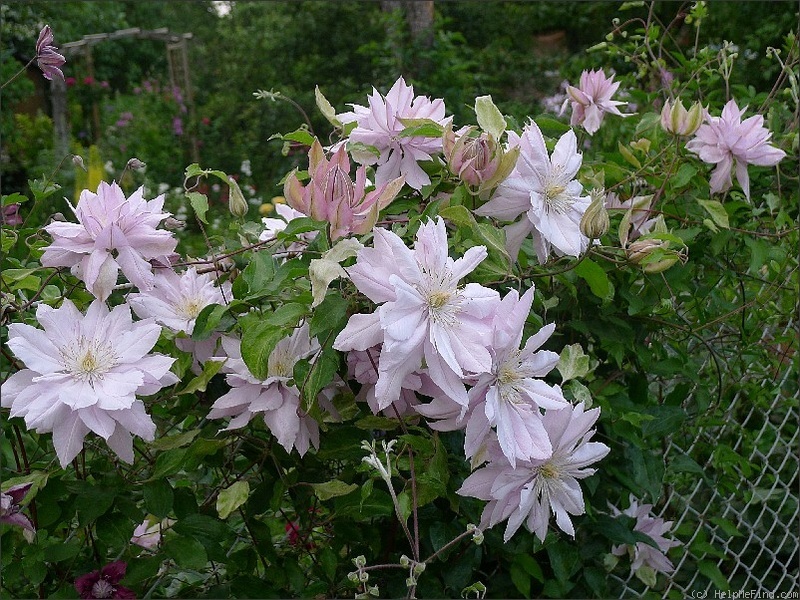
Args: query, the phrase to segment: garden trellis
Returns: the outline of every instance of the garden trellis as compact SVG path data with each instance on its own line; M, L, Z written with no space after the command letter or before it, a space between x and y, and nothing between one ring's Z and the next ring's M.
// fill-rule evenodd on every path
M63 44L60 48L66 58L84 55L89 76L93 76L93 47L99 43L131 38L160 42L165 44L167 57L170 87L181 89L185 96L191 119L195 119L195 110L188 52L188 43L193 37L193 33L173 33L165 27L151 30L143 30L139 28L130 28L108 33L102 33L86 35L79 40ZM69 138L65 81L57 78L52 81L52 94L53 118L56 148L66 154L69 144ZM198 148L196 136L192 132L191 147L193 160L198 160ZM99 132L99 115L96 103L93 107L93 119L95 123L95 130Z

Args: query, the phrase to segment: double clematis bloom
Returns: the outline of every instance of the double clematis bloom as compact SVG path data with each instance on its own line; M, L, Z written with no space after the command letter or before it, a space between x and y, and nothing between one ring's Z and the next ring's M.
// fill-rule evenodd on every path
M507 519L504 541L508 541L523 524L541 540L545 539L551 512L555 515L557 527L573 537L574 529L570 516L584 514L585 505L578 480L591 476L596 470L587 467L603 458L611 450L605 444L589 441L594 433L591 429L599 415L600 409L585 411L582 403L571 408L547 411L541 419L553 449L552 456L545 460L518 461L515 470L503 455L495 450L493 460L470 475L456 493L488 501L482 515L481 528L491 527Z
M128 305L120 305L109 311L104 303L95 300L83 316L70 300L66 299L58 310L42 304L37 310L36 316L44 331L25 324L10 324L8 346L27 367L9 377L2 386L2 407L11 409L10 417L24 417L27 427L41 433L53 432L54 447L63 468L82 450L84 437L91 431L102 437L124 462L133 463L132 434L153 441L156 428L137 395L150 395L179 380L169 369L175 359L150 352L160 336L161 327L151 320L133 322Z
M50 27L47 25L40 31L36 45L36 56L37 64L42 71L45 78L51 80L55 77L64 80L63 72L59 68L65 64L66 60L64 56L58 53L58 49L53 45L54 37Z
M409 136L399 137L406 127L403 120L429 119L444 127L451 121L445 117L445 106L442 99L431 100L423 96L414 96L414 89L400 77L384 98L375 88L368 98L369 107L353 105L353 111L336 115L343 124L356 122L356 127L350 132L349 141L372 146L379 152L379 156L366 152L353 153L355 160L361 164L368 165L377 164L375 177L377 186L387 183L402 175L409 186L417 190L430 183L430 178L417 162L431 160L432 156L442 152L442 137Z
M528 339L524 347L520 349L525 321L532 305L534 289L530 288L520 299L515 289L509 292L500 304L493 325L493 340L489 349L492 356L492 367L490 372L482 374L469 392L470 406L474 407L466 426L466 440L465 447L467 458L472 458L483 447L490 428L495 429L501 450L513 468L519 460L548 459L552 454L552 445L543 424L540 409L559 410L570 407L559 386L552 386L540 380L558 364L559 354L538 349L553 333L555 326L550 323Z
M424 359L430 379L443 392L466 410L468 399L463 379L467 373L481 373L491 370L492 359L487 348L491 340L491 322L499 300L498 292L474 283L459 287L458 283L488 255L484 246L469 248L463 257L455 260L449 257L445 223L441 218L423 224L418 230L414 250L407 248L400 237L390 231L378 228L374 229L374 247L359 250L356 264L346 270L356 287L372 301L381 305L373 314L354 314L334 342L334 348L341 351L363 351L382 343L375 394L380 411L399 399L405 378L421 368Z
M294 172L290 173L284 184L284 195L289 206L303 214L319 221L328 221L331 225L330 234L332 240L354 233L360 235L367 233L375 225L380 211L393 201L403 185L405 179L401 176L380 185L373 192L366 193L366 167L357 168L355 183L350 179L350 161L344 146L340 146L329 161L325 157L324 150L316 138L309 152L309 170L310 181L306 186L302 185Z
M193 266L181 274L165 269L158 269L155 274L153 289L147 292L133 293L128 296L128 301L136 314L143 319L152 318L157 322L175 332L182 332L188 336L192 334L196 318L205 307L211 304L225 304L232 299L231 283L226 282L217 288L213 273L199 274ZM175 341L179 349L193 354L195 358L195 371L203 363L212 357L220 336L216 335L208 339L198 342L185 337L178 337Z
M268 377L263 381L253 376L242 359L240 341L229 337L223 337L222 346L228 356L223 370L228 373L226 380L232 389L224 395L217 399L208 415L210 419L234 417L224 430L232 430L245 426L256 414L261 414L266 425L288 453L294 447L302 457L312 444L317 449L319 445L319 426L313 418L301 412L300 403L300 390L294 385L287 385L293 374L294 365L300 359L309 357L319 349L318 342L309 338L308 327L305 323L277 344L268 358Z
M571 126L582 125L591 136L599 129L606 113L626 117L631 115L621 113L617 107L628 103L612 100L611 99L619 87L620 82L614 82L614 74L607 78L602 69L588 71L584 70L581 75L579 87L567 86L567 92L572 109Z
M697 130L695 137L686 144L687 150L698 155L703 162L716 165L710 179L710 190L712 194L727 191L732 185L732 172L735 168L736 178L745 194L746 198L750 200L750 189L747 165L751 164L759 166L775 166L786 156L784 151L769 144L772 133L763 126L764 120L762 115L756 115L741 121L747 107L740 109L734 100L730 100L725 106L720 117L706 116L706 121Z
M150 259L168 265L178 242L170 232L156 227L171 214L162 212L165 196L161 195L150 201L143 199L143 188L140 188L127 199L118 184L101 182L96 194L84 189L74 210L79 223L53 222L44 228L53 238L53 243L47 247L41 259L44 267L70 267L74 275L83 281L94 296L103 302L107 299L116 283L119 269L139 290L152 290L155 282Z
M577 152L577 139L573 131L566 132L558 141L551 156L547 152L543 136L537 124L531 121L523 130L521 137L512 132L508 133L511 146L519 146L520 153L514 169L506 180L500 184L491 200L474 212L479 215L495 217L507 221L515 220L520 214L526 213L518 222L506 227L507 248L510 255L515 259L525 238L532 233L535 250L540 263L546 262L552 248L557 254L577 257L587 249L590 240L580 231L580 222L590 203L589 196L581 196L584 188L575 178L582 163L582 155Z
M628 545L618 545L612 548L612 554L616 556L622 556L628 553L632 559L631 566L631 573L637 572L644 567L657 572L668 574L674 570L674 566L666 555L670 548L682 545L680 541L665 538L665 534L669 532L673 522L651 516L652 504L640 504L634 496L630 495L630 507L622 512L612 506L612 512L614 516L623 514L637 519L633 530L643 533L653 539L658 548L652 546L643 542L637 542L634 546Z

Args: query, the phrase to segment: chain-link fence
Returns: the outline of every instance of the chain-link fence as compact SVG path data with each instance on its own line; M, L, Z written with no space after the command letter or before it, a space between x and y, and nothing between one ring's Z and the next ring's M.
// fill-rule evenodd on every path
M614 578L621 587L620 597L721 598L723 591L748 593L750 598L798 598L800 587L800 494L798 474L800 403L798 388L796 314L796 267L792 259L781 282L764 283L755 291L742 287L742 292L756 293L753 312L725 321L712 339L722 341L704 367L699 380L687 397L687 403L699 392L718 398L699 422L689 423L665 445L668 487L653 512L664 519L675 521L671 531L684 545L670 554L675 560L675 571L669 576L660 575L657 587L650 589L633 574ZM761 319L761 337L755 345L738 333L755 319Z

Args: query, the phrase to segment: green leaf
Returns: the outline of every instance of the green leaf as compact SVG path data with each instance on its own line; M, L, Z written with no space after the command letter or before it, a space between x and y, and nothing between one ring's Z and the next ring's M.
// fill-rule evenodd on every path
M210 304L202 309L202 310L195 320L195 324L192 333L192 339L196 341L202 341L210 338L215 329L220 323L223 317L228 310L230 306L218 304Z
M475 109L478 125L486 132L493 136L496 140L500 139L507 126L506 120L500 111L493 102L491 95L477 97L475 101Z
M454 205L443 208L439 211L439 215L459 227L466 227L472 230L477 229L477 223L471 211L462 205Z
M21 194L17 192L7 195L2 195L2 206L4 207L11 204L19 204L29 201L28 197Z
M323 501L333 498L349 494L356 490L359 486L355 484L349 484L337 479L336 479L323 483L310 484L313 489L316 496Z
M380 159L381 152L374 146L365 144L361 142L354 142L348 141L346 145L347 150L354 158L358 156L365 157L370 154Z
M724 207L720 202L712 200L706 200L698 199L698 203L706 210L715 224L720 227L727 229L729 228L729 220L728 215Z
M54 545L45 548L43 554L45 561L50 562L60 562L74 557L80 552L81 544L77 539L73 539L66 542L59 542Z
M245 330L242 336L241 346L242 358L249 370L256 379L265 380L268 375L268 359L275 347L283 338L287 337L287 329L265 321L257 323L254 327Z
M543 134L552 137L559 136L566 132L571 128L568 124L546 116L538 116L534 120L541 130Z
M429 137L436 138L443 136L444 128L438 123L430 119L402 119L401 117L400 122L406 127L395 137Z
M169 556L174 559L178 566L187 569L199 570L204 568L208 562L208 558L204 546L198 541L191 538L178 536L168 539L164 545L164 552Z
M5 255L16 243L18 239L17 233L8 228L2 227L2 236L0 236L0 248Z
M315 86L315 91L314 89L316 105L324 117L333 125L339 129L342 125L341 121L336 116L336 112L334 108L321 92L318 86Z
M127 544L131 537L133 524L128 516L113 511L112 513L101 516L96 522L95 529L98 539L110 547L123 547Z
M254 253L250 259L249 263L242 272L241 276L247 285L249 298L261 293L269 282L274 278L277 266L274 258L267 252L263 251Z
M697 566L699 572L708 577L718 590L730 590L730 584L716 563L709 561L700 561Z
M157 457L153 472L148 481L154 481L174 474L181 470L185 462L186 456L186 449L182 448L169 450L161 454Z
M309 323L309 336L320 338L325 332L336 331L342 328L347 319L347 311L349 304L347 300L339 293L330 293L325 298L315 309Z
M638 169L642 168L640 162L627 147L622 144L622 142L618 142L618 149L620 153L626 161Z
M207 173L207 171L201 168L198 163L192 163L186 167L184 173L184 177L187 179L193 177L205 176Z
M282 139L286 141L293 141L309 147L313 144L315 138L306 128L300 128L292 132L283 135Z
M514 563L521 565L524 570L538 581L542 583L544 582L544 575L541 567L533 556L526 554L517 554L514 558Z
M697 168L693 165L689 163L683 163L676 173L669 180L670 185L674 188L679 188L685 186L697 172Z
M32 484L25 496L22 503L27 504L35 497L38 492L46 486L49 474L43 471L34 471L23 476L6 479L3 480L0 488L4 493L11 487L28 483Z
M512 582L521 595L526 598L530 598L531 586L531 580L530 576L520 565L512 564L510 570L510 575Z
M207 224L206 214L209 207L207 195L197 192L186 192L186 196L198 219Z
M250 492L249 483L246 481L237 481L229 487L219 492L216 503L216 508L221 519L226 519L235 510L241 506L247 501Z
M303 361L298 361L295 365L294 377L296 386L300 389L303 401L302 407L304 411L309 412L316 401L319 392L331 382L339 367L339 354L331 348L324 348L317 356L306 373L302 366L298 371L297 367L303 364Z
M196 436L200 433L199 429L193 430L162 438L156 440L149 445L154 449L161 451L179 448L187 445L193 441Z
M33 194L36 201L43 200L50 196L62 187L60 185L54 182L50 181L43 177L42 179L28 180L28 184Z
M141 556L135 560L129 562L125 577L120 581L124 585L136 585L155 576L158 572L164 557L159 555L157 556Z
M229 530L224 522L209 516L200 514L191 514L173 525L173 530L178 534L195 539L199 541L208 548L223 542L229 536Z
M573 344L564 347L560 355L559 363L557 367L562 377L562 383L575 378L581 378L588 374L590 369L589 358L584 352L580 344Z
M204 364L202 373L190 381L185 388L176 394L179 395L194 393L199 391L203 392L206 391L207 386L210 381L219 371L222 367L225 361L221 360L209 360Z
M146 507L148 511L157 517L162 518L166 518L171 510L173 505L174 495L173 490L166 478L161 478L145 484L143 488L143 495Z
M510 270L511 259L506 249L506 240L504 231L488 223L477 223L477 231L481 240L485 243L488 253L498 261L506 271Z
M580 277L585 280L594 295L603 300L609 300L613 298L614 290L612 285L606 273L602 267L589 258L584 258L575 268L575 273Z

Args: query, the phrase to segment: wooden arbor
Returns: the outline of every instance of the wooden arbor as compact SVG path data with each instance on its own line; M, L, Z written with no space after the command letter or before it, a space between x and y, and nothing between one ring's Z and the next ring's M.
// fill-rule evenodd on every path
M150 30L142 30L136 27L112 32L87 35L80 40L60 45L59 51L68 59L82 54L85 58L90 76L94 77L94 69L92 49L98 43L126 38L134 38L162 42L166 45L170 82L171 86L180 88L183 92L191 119L195 120L195 114L188 56L188 41L194 37L192 33L174 33L165 28ZM56 78L51 82L55 147L58 154L63 155L69 151L69 134L67 118L66 85L63 80ZM198 161L198 150L196 136L192 132L191 137L192 159ZM95 130L99 130L99 109L95 103L92 110L92 118L95 126Z

